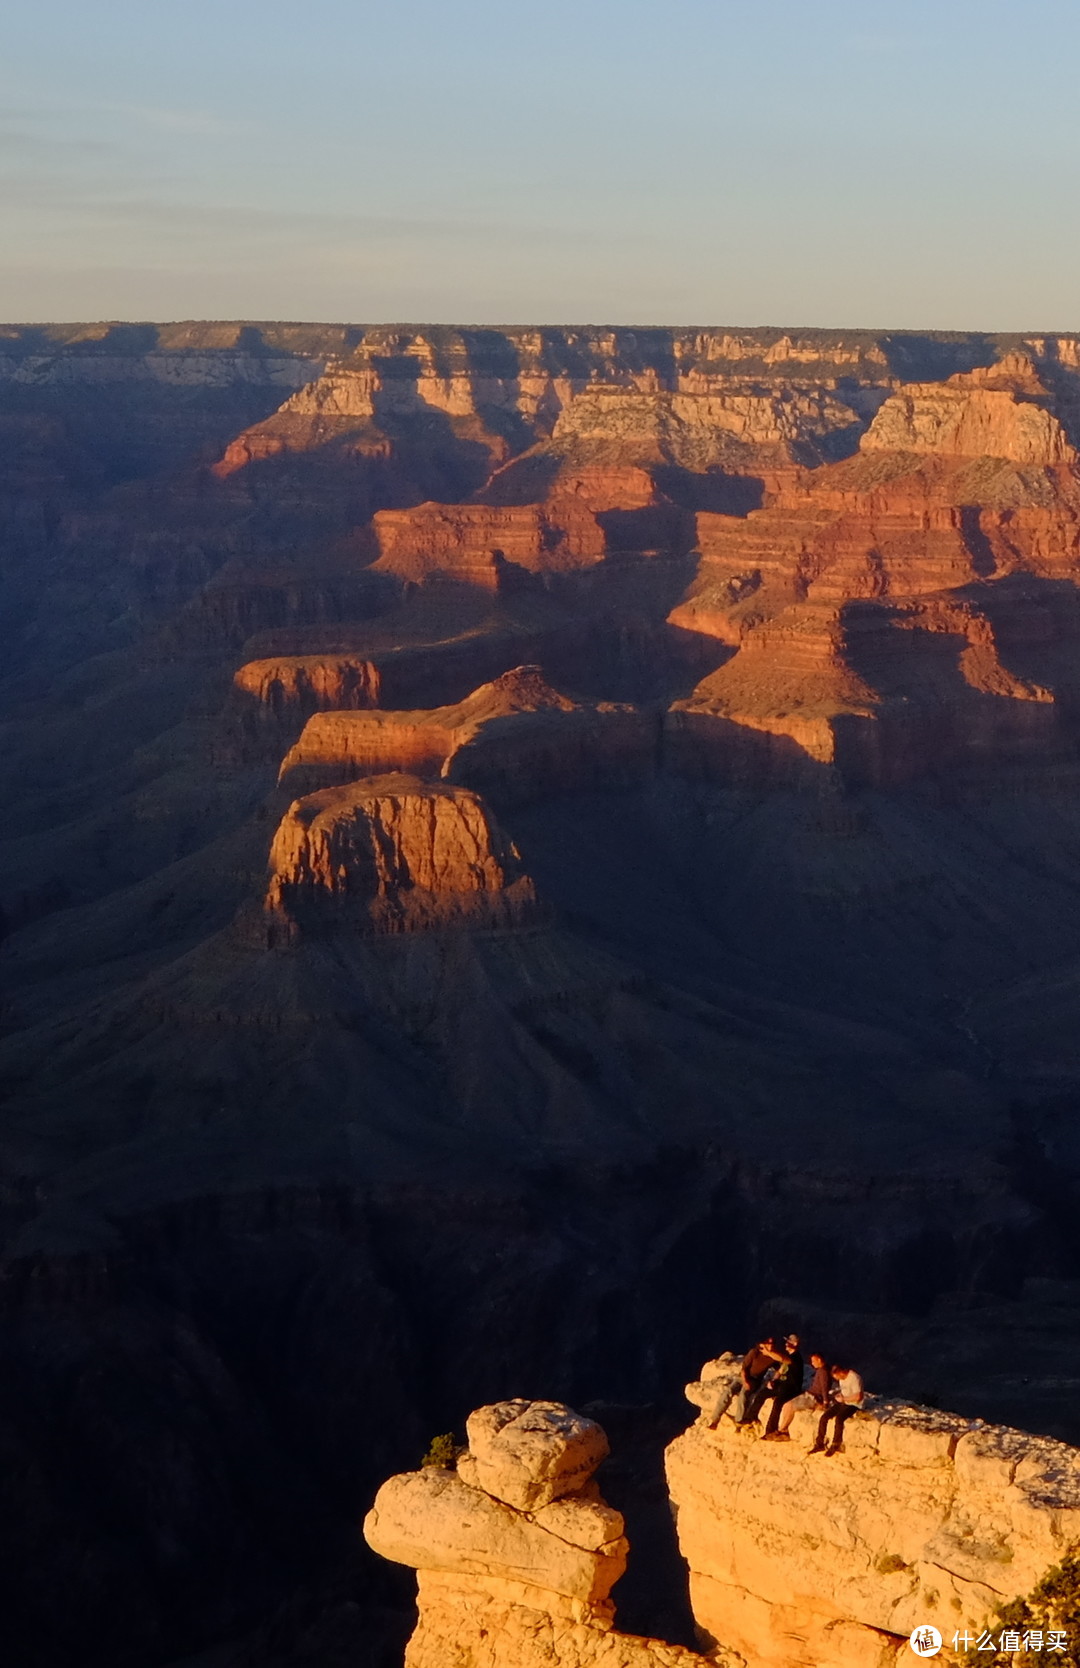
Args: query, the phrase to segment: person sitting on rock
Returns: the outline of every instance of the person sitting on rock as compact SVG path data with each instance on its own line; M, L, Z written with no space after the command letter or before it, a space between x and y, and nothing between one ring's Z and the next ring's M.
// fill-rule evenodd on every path
M796 1398L802 1391L804 1367L798 1334L790 1333L785 1339L781 1349L772 1352L777 1364L767 1390L771 1405L764 1435L770 1439L778 1435L781 1415L788 1402Z
M776 1339L766 1338L751 1348L743 1358L740 1374L741 1388L730 1411L739 1430L747 1432L756 1421L758 1413L767 1391L769 1378L778 1358Z
M859 1374L845 1364L834 1364L831 1369L832 1386L829 1400L819 1420L815 1441L810 1453L823 1452L831 1456L843 1450L843 1425L863 1404L865 1397L863 1382ZM834 1423L833 1442L826 1447L826 1436L830 1421Z
M806 1389L783 1403L779 1413L778 1429L772 1433L765 1433L770 1441L790 1441L789 1428L797 1411L810 1411L823 1412L830 1398L831 1376L826 1358L818 1352L811 1352L810 1357L812 1376Z

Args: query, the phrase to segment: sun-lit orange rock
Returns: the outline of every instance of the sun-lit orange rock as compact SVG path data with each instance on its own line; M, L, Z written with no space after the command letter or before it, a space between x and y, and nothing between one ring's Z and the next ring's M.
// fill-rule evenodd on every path
M520 803L554 793L627 786L643 780L655 769L658 734L655 718L626 703L578 701L551 688L537 666L520 666L479 688L457 705L423 711L340 711L315 713L281 765L280 782L292 791L305 791L395 769L458 781L492 794L502 803Z
M602 1429L560 1403L520 1400L477 1409L469 1419L469 1449L451 1470L437 1465L390 1478L380 1489L364 1524L365 1539L380 1556L418 1570L417 1625L405 1652L406 1668L577 1668L705 1668L706 1659L685 1648L615 1630L611 1589L625 1570L628 1549L621 1514L605 1503L592 1474L608 1446ZM494 1424L517 1444L499 1456L484 1441L484 1427Z
M520 925L535 914L535 891L515 849L477 794L458 785L425 783L408 775L372 776L346 786L327 789L292 802L272 842L265 908L271 937L343 927L366 933L393 933L466 927L490 929Z
M1076 464L1080 455L1070 441L1059 417L1050 409L1053 396L1028 354L1013 354L992 366L953 376L944 383L908 384L884 402L861 443L864 451L888 450L949 456L1004 458L1022 464Z
M786 1445L739 1433L728 1418L712 1430L699 1420L667 1449L667 1474L682 1554L689 1565L691 1604L704 1636L756 1668L889 1668L914 1659L906 1641L915 1626L934 1623L951 1645L954 1632L978 1635L995 1626L997 1606L1029 1591L1055 1565L1080 1530L1080 1450L1058 1441L911 1403L876 1400L845 1424L842 1452L810 1454L818 1418L812 1411L796 1412Z

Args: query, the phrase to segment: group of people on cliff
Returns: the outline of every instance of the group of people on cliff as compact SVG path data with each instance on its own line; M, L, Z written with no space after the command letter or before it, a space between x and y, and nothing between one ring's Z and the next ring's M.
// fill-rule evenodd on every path
M733 1355L722 1356L703 1370L702 1422L714 1430L725 1416L732 1418L739 1432L755 1431L766 1400L771 1403L762 1436L764 1440L790 1442L790 1426L797 1411L816 1411L819 1415L811 1453L837 1454L843 1447L844 1424L866 1401L862 1378L847 1362L828 1362L823 1353L810 1352L808 1373L798 1334L790 1333L782 1338L768 1337L757 1342L740 1361Z

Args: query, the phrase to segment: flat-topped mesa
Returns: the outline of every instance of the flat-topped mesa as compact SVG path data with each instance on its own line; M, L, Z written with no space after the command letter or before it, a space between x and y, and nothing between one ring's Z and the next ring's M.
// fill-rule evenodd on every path
M845 724L863 728L874 721L877 695L845 661L843 624L838 608L823 604L790 607L753 633L738 654L699 684L691 696L674 704L665 718L663 753L666 765L677 774L744 787L807 779L817 767L839 764L839 739Z
M886 450L949 456L1001 458L1024 464L1059 466L1076 464L1080 457L1052 407L1053 395L1029 355L1013 354L991 366L953 376L945 383L907 384L884 402L860 443L865 452Z
M408 1668L570 1668L705 1668L705 1659L685 1649L615 1631L611 1589L625 1570L627 1548L621 1515L604 1502L592 1475L609 1450L604 1431L563 1404L514 1400L479 1409L467 1420L468 1450L451 1470L436 1466L392 1478L381 1488L363 1526L365 1538L377 1554L418 1570L418 1623L405 1654Z
M350 654L275 657L248 662L234 673L234 687L276 713L292 708L300 712L377 707L379 703L381 682L379 665L373 660Z
M296 627L260 634L247 645L255 656L234 672L235 706L254 717L256 705L264 715L292 724L311 713L338 709L425 708L451 703L520 662L538 657L567 636L565 617L531 599L520 607L460 586L431 586L412 593L400 604L372 618L323 627Z
M725 1417L714 1431L701 1419L667 1449L667 1472L681 1550L690 1568L691 1603L702 1634L759 1668L896 1668L912 1659L907 1637L921 1623L939 1628L950 1660L953 1634L998 1633L997 1606L1027 1594L1080 1538L1080 1450L1026 1433L900 1402L874 1401L846 1422L841 1453L812 1454L817 1414L796 1412L787 1444L748 1439ZM701 1405L701 1385L686 1392Z
M607 553L604 532L597 518L584 504L561 506L557 522L546 504L495 506L483 504L444 504L429 502L410 510L381 511L373 519L374 536L380 553L374 569L419 582L438 576L496 591L505 582L507 565L536 574L570 571L600 563Z
M285 814L272 842L265 908L270 942L287 941L301 934L345 927L365 934L457 929L499 930L520 926L537 918L536 894L518 853L477 794L457 785L424 783L414 777L398 774L373 777L297 799Z
M458 504L428 502L407 510L384 510L373 517L373 536L379 552L374 571L418 582L440 577L497 591L523 572L536 575L571 573L596 566L612 553L688 550L693 542L692 518L672 504L656 487L649 473L635 464L613 461L605 465L559 469L542 484L537 478L540 460L528 455L494 475L476 502ZM536 501L523 501L532 490L537 492Z
M654 771L657 740L656 719L628 704L581 701L552 689L537 666L519 666L477 689L459 704L427 710L326 712L313 715L281 765L280 783L296 793L398 769L461 783L488 793L500 804L517 804L556 793L628 786L646 779Z

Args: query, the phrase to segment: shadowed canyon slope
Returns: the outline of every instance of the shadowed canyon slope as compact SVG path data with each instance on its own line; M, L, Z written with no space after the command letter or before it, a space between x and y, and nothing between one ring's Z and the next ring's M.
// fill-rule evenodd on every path
M400 1651L400 1591L374 1561L355 1562L355 1523L377 1483L474 1406L512 1396L639 1404L660 1399L764 1304L813 1319L905 1395L961 1384L958 1411L1073 1437L1080 1362L1061 1340L1080 1299L1077 1001L1080 995L1080 352L1077 338L773 331L192 325L8 328L0 334L0 515L3 946L0 1451L9 1456L2 1570L10 1625L27 1668L147 1667L251 1629L338 1566L375 1661ZM1030 1383L994 1356L1023 1315Z

